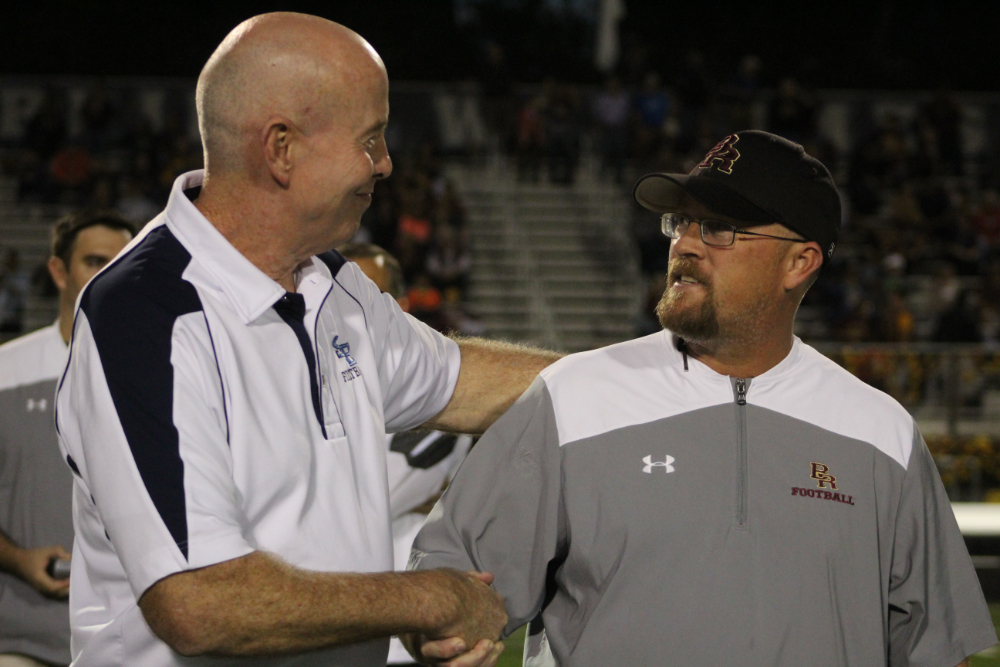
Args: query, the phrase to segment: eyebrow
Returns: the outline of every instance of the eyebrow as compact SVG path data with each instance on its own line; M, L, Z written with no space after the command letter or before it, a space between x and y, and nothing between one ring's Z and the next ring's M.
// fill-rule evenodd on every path
M388 119L384 119L377 122L365 130L361 134L365 136L379 131L384 130L388 123Z

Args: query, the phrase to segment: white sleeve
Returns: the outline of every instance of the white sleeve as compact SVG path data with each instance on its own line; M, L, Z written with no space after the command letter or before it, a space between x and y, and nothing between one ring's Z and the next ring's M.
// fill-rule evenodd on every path
M373 343L382 395L386 428L387 432L398 432L419 426L442 411L450 399L457 381L461 359L458 344L402 311L394 299L389 294L384 294L352 263L347 263L336 278L348 292L356 291L365 311L368 334Z
M94 335L84 311L79 311L70 362L57 398L57 420L61 443L79 480L91 498L102 525L81 526L97 534L87 536L91 540L109 539L137 598L156 581L177 572L203 567L251 553L253 549L242 536L243 519L233 475L223 394L203 312L194 312L178 317L169 331L159 333L160 340L148 340L147 331ZM133 343L135 350L122 348Z
M454 475L470 449L472 442L472 436L450 434L437 431L410 431L388 436L387 468L392 516L394 520L417 507L437 497Z

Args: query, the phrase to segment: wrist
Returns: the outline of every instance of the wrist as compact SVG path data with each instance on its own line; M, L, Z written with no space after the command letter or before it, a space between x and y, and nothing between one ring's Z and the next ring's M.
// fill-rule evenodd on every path
M12 544L5 544L0 550L0 568L23 579L24 561L26 550Z
M435 569L408 573L413 575L419 592L416 602L417 624L413 631L433 635L457 622L462 599L461 589L465 575L456 570L446 569Z

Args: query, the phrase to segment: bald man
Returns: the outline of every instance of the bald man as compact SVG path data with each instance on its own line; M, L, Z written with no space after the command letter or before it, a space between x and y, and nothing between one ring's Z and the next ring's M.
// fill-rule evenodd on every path
M110 265L89 284L79 301L69 365L57 397L57 424L64 456L74 474L74 552L70 601L74 666L175 665L199 664L384 666L389 635L410 634L421 657L455 667L494 664L503 646L497 640L506 620L490 574L442 570L393 574L384 434L423 426L455 432L481 433L557 355L525 348L447 339L406 315L350 262L331 250L355 233L376 182L393 170L383 137L389 113L386 69L372 47L349 29L315 17L284 13L256 17L236 27L211 57L198 80L197 103L207 168L178 177L164 212Z

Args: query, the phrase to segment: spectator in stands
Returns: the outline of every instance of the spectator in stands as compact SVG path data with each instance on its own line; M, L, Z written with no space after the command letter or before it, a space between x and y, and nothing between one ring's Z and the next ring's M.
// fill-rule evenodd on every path
M577 115L579 104L578 96L574 88L568 85L563 85L557 88L547 109L545 143L550 182L569 186L574 182L580 155L581 130Z
M23 329L24 312L30 285L30 275L21 265L19 251L15 248L9 248L5 253L3 263L0 267L0 333L7 333L20 334Z
M63 218L55 227L48 269L59 290L59 318L55 324L0 347L0 497L3 510L0 514L0 666L38 667L70 663L69 611L65 602L70 582L64 577L54 578L46 568L51 559L69 559L73 541L71 473L60 453L52 413L56 384L66 365L76 300L85 283L126 245L134 233L130 223L110 213L83 214Z
M981 203L972 217L972 225L978 238L990 249L996 250L1000 248L1000 192L995 188L988 188L982 194Z
M427 254L426 271L433 285L443 292L450 288L457 288L460 294L465 294L468 282L468 277L472 262L471 257L465 246L463 235L448 224L440 224L435 227L432 244Z
M956 216L956 222L950 238L944 246L945 257L954 263L960 275L972 276L978 274L981 262L984 256L985 249L976 233L972 223L966 215Z
M68 132L68 123L64 103L59 94L54 90L50 90L45 93L38 108L28 121L25 127L23 142L26 149L34 154L44 162L49 160L62 147Z
M410 314L439 331L447 329L441 320L440 314L443 298L441 291L435 287L426 273L419 273L414 278L411 285L406 294L407 299L410 306Z
M794 78L788 77L781 81L775 96L770 105L768 115L768 130L774 133L800 143L813 140L817 132L817 105L815 100Z
M937 321L934 334L934 341L950 343L978 343L982 341L982 332L980 331L981 307L979 296L975 291L966 289L962 292L954 306L940 315Z
M149 221L159 213L160 207L147 196L142 187L140 180L132 174L126 174L122 177L123 193L117 204L117 210L124 217L135 224L140 226Z
M761 88L759 79L762 66L760 58L753 54L747 54L741 58L737 70L729 81L721 90L721 96L727 108L727 125L726 132L735 132L745 129L754 127L755 123L753 112L753 106L759 95ZM815 155L807 146L807 152ZM820 156L816 156L822 161L828 163Z
M483 46L479 75L479 80L481 85L483 118L488 128L498 140L500 148L509 148L512 132L512 120L514 102L513 93L513 77L507 65L503 47L495 41L487 40Z
M539 179L542 160L545 148L546 127L545 116L548 103L547 96L543 93L528 100L522 107L518 114L516 147L518 180L522 182L537 183Z
M602 162L602 172L611 175L616 183L621 184L623 180L625 163L628 156L628 124L631 105L629 95L623 88L617 76L610 76L605 82L604 86L594 99L592 112L598 127Z
M440 187L434 189L441 191L436 196L436 200L434 208L434 215L435 225L448 225L460 232L464 231L466 224L466 210L453 184L445 179L439 179Z
M431 215L433 204L433 194L430 181L426 174L411 168L403 168L397 176L397 192L400 210L394 249L406 276L410 280L425 268L426 254L433 229Z
M932 128L936 137L937 146L945 173L953 175L959 175L963 173L962 164L962 151L960 125L961 121L961 109L952 97L945 91L940 91L918 111L918 123L925 123Z
M680 126L679 131L682 143L689 147L693 144L702 127L713 98L714 86L708 74L702 52L695 50L687 53L674 88L679 109ZM710 141L708 148L715 144Z
M99 80L90 88L81 111L85 145L94 154L102 153L111 147L116 132L115 119L115 108L108 91L103 81Z
M635 136L633 148L633 153L637 161L641 163L646 162L657 153L665 138L664 129L667 119L674 109L671 98L661 85L659 73L651 71L644 76L642 87L635 100L636 118Z

